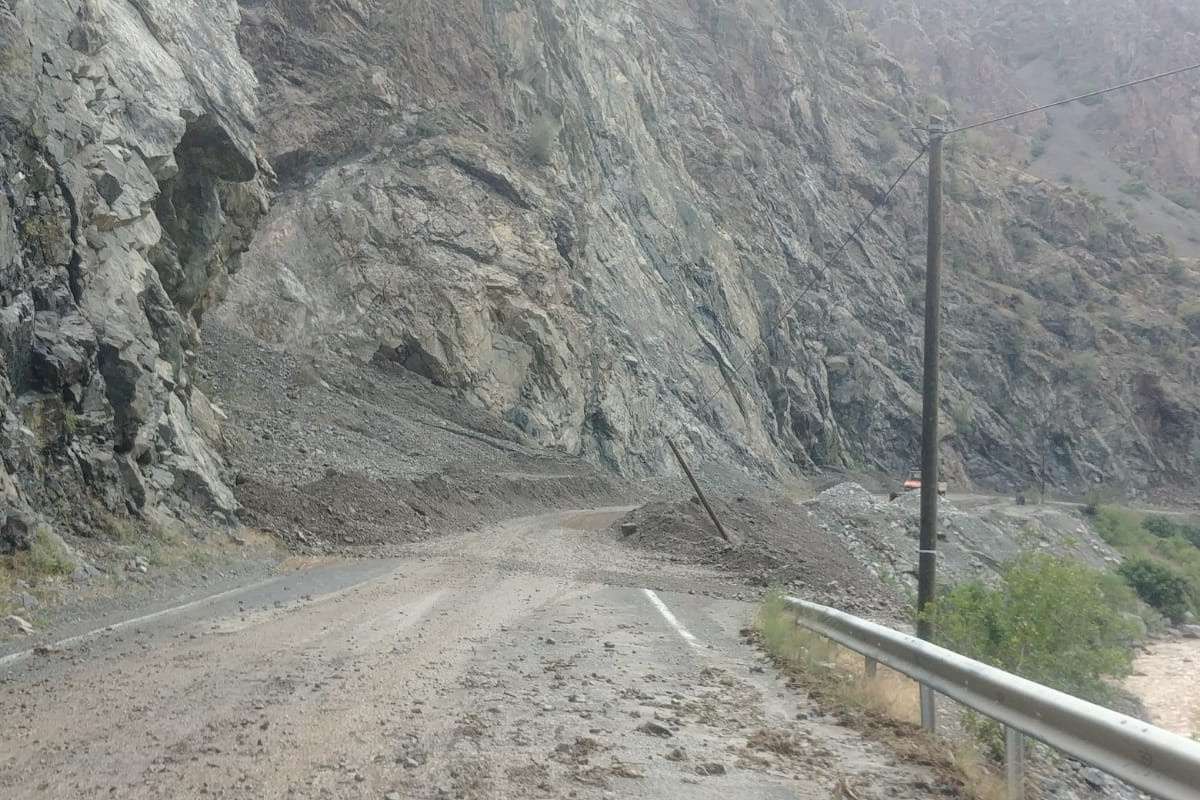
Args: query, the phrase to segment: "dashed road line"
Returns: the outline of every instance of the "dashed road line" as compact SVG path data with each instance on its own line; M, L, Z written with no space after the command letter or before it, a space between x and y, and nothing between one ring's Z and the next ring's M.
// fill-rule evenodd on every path
M697 638L684 627L666 605L653 590L647 588L642 591L672 628L691 646L700 649L701 645Z
M280 580L279 575L250 585L238 587L177 606L172 607L145 615L115 623L80 634L60 640L47 646L51 649L60 649L88 639L93 638L131 626L151 621L164 616L198 607L230 596L250 591ZM34 653L34 648L0 657L0 668L28 657Z

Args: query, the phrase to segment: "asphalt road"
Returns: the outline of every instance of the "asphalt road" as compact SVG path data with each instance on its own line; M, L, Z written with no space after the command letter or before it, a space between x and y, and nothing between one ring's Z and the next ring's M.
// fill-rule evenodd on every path
M604 529L622 510L605 509L519 519L492 530L443 538L399 559L332 563L114 621L99 631L81 625L50 653L0 652L0 798L611 798L831 798L839 781L861 799L925 797L931 777L922 767L901 764L890 751L821 715L808 699L790 690L738 632L752 621L753 604L735 599L740 588L711 573L622 549Z

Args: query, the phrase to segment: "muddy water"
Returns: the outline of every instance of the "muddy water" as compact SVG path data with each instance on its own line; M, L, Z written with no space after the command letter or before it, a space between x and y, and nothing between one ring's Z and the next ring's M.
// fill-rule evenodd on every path
M1140 653L1134 664L1134 674L1126 681L1126 688L1141 699L1153 723L1168 730L1187 736L1200 733L1200 638L1153 643L1148 652Z

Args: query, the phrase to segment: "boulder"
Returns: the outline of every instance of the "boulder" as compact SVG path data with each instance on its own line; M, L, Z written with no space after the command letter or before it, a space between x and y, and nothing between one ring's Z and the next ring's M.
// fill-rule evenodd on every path
M18 551L28 550L31 544L35 529L36 521L27 513L13 509L6 512L0 510L0 554L11 554Z

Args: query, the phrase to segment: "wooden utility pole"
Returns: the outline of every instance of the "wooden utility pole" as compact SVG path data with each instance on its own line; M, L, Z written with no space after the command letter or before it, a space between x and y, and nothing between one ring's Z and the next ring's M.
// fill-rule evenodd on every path
M732 541L715 513L706 498L694 476L682 455L670 437L666 437L667 443L695 492L697 497L713 523L718 532L727 543L732 544Z
M940 293L942 257L943 193L943 121L937 117L931 117L929 127L929 168L927 261L925 307L920 528L918 567L917 631L920 638L927 640L932 638L932 625L925 615L935 592L938 485L938 454ZM934 694L922 684L921 691L922 726L928 730L935 728Z

